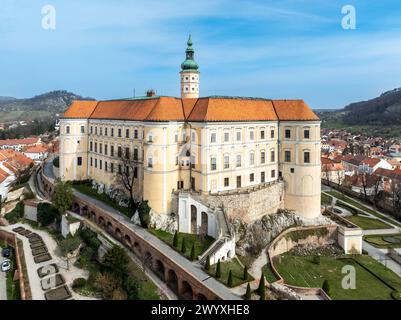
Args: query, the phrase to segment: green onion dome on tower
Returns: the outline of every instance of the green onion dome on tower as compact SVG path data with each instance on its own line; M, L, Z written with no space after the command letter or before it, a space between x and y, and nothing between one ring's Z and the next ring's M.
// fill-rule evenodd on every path
M188 46L186 50L186 59L181 65L181 67L183 71L188 70L197 71L199 67L197 63L195 62L194 57L194 50L192 46L192 39L190 34L187 43Z

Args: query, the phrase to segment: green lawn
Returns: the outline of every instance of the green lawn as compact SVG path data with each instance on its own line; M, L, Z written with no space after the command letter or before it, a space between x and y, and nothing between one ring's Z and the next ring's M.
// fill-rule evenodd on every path
M192 245L195 243L195 256L196 258L208 249L215 239L211 237L206 235L202 237L193 234L179 233L178 236L178 244L177 249L173 247L173 242L174 234L165 231L152 229L148 229L149 233L150 232L166 243L173 248L180 252L182 254L181 250L182 246L182 242L185 237L186 250L184 254L183 254L186 258L190 259Z
M369 235L364 237L364 240L375 247L384 249L387 248L401 248L401 234L392 234L390 235ZM395 241L400 241L400 243L394 243L394 241L391 241L392 237L393 239L394 237Z
M221 276L220 278L216 278L216 270L217 264L212 265L210 271L206 271L212 276L225 285L228 286L228 278L230 270L232 271L233 279L233 286L231 287L235 287L240 285L249 281L253 281L254 279L248 272L248 279L246 280L243 279L244 268L241 265L236 257L234 257L234 258L230 260L225 262L221 262Z
M96 199L112 207L128 217L132 217L131 210L128 208L119 206L116 202L111 199L105 194L98 194L97 191L92 188L90 184L86 183L84 184L74 184L72 187L78 191L88 196Z
M323 193L321 195L321 205L330 205L332 202L333 197L332 199L332 197Z
M273 283L279 279L274 273L271 267L270 263L267 263L262 269L264 275L266 279L269 283Z
M326 278L329 282L331 290L331 298L335 300L392 300L391 293L401 285L401 279L391 271L387 270L378 262L368 256L361 256L356 259L376 274L374 275L351 258L343 259L336 259L332 257L321 256L319 265L313 263L313 256L302 257L291 255L287 253L274 258L275 266L287 284L304 287L321 287ZM352 265L356 271L356 289L343 289L341 284L345 274L342 274L342 268L348 265Z
M364 230L381 229L390 229L391 227L392 226L386 224L383 222L379 220L366 217L359 215L351 215L353 216L348 216L344 218L346 219L360 227L360 228Z
M371 214L382 219L399 227L401 227L401 223L394 221L390 219L384 215L377 213L376 211L369 208L363 205L358 202L353 200L337 191L329 191L327 193L357 208L358 208L363 211Z

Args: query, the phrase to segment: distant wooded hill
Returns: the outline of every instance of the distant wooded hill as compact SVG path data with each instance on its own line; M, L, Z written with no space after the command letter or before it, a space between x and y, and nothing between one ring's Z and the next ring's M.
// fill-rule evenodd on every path
M54 118L56 114L64 112L73 100L95 100L92 98L85 98L76 94L66 91L59 90L46 93L27 99L18 99L11 97L0 97L0 122L6 122L18 120L18 121L25 120L31 120L49 118Z

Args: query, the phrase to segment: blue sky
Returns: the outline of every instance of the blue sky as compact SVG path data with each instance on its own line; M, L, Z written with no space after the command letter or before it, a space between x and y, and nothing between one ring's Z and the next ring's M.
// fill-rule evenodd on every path
M155 88L159 94L179 96L179 67L184 58L187 36L191 31L201 74L201 96L220 95L253 96L272 98L302 98L313 108L330 108L341 107L349 103L374 97L385 91L401 86L401 8L399 0L368 1L306 0L259 1L223 0L204 1L160 0L80 0L2 0L0 11L0 96L28 97L51 90L62 89L99 99L130 97L135 87L137 95L142 95L148 88ZM341 7L350 4L356 6L357 30L344 30L341 26ZM56 30L44 30L41 26L43 5L52 4L56 10Z

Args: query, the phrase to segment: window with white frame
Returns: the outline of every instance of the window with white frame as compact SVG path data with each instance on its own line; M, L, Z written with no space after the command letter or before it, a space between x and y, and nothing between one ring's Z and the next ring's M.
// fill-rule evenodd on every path
M241 131L237 131L236 134L236 141L241 141L242 140L241 137Z
M217 161L216 157L211 157L211 171L213 171L217 170Z
M252 142L254 139L254 131L252 128L249 132L249 138Z
M230 165L230 159L229 155L224 155L224 169L229 169Z
M210 138L211 143L216 143L216 138L217 140L216 136L217 136L215 132L212 132L211 135L211 140Z
M153 157L151 156L149 157L148 158L148 168L153 168Z
M224 133L224 142L229 142L229 133L230 132L226 131Z
M261 151L260 158L260 160L261 164L265 164L266 160L266 156L265 151Z
M241 167L241 156L239 153L236 157L236 167Z
M255 157L254 152L251 152L250 154L249 163L250 165L254 165L255 163Z

